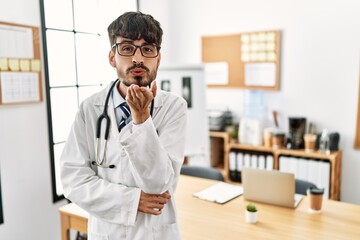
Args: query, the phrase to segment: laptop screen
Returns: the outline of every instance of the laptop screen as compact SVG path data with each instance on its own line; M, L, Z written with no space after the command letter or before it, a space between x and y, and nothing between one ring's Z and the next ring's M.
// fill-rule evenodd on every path
M294 208L295 206L294 198L295 194L295 181L294 174L290 173L280 172L276 170L271 170L273 171L259 169L247 168L242 169L242 185L244 189L244 198L249 201L254 201L281 206Z

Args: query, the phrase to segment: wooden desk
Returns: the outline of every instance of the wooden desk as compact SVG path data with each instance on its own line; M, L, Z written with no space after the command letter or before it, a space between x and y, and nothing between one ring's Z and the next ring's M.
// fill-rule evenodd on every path
M306 196L301 202L299 206L295 209L284 208L260 203L256 203L259 213L258 223L254 224L249 224L245 222L245 206L247 203L241 196L227 203L222 205L198 199L192 196L192 193L199 191L216 183L216 181L185 176L181 176L178 186L176 197L178 217L183 240L201 240L206 239L210 240L235 239L360 239L360 206L326 199L323 203L323 212L320 214L309 214L307 210L309 204ZM72 203L60 208L62 231L62 240L68 240L70 228L86 233L87 214Z
M61 240L70 240L70 231L68 230L72 229L76 230L82 233L86 233L87 231L88 213L76 205L72 203L70 203L60 208L59 210L61 218Z

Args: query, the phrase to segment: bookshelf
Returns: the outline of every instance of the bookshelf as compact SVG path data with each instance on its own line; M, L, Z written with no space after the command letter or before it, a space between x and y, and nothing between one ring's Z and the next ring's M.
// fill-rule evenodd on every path
M210 131L209 135L212 142L216 139L221 141L222 146L216 146L212 143L211 153L218 151L223 151L222 154L220 152L221 159L217 163L212 160L212 166L220 169L224 175L225 181L231 182L229 175L229 155L231 151L245 151L252 152L260 154L272 154L274 161L274 169L279 170L279 160L280 156L291 156L300 158L304 159L308 159L320 161L328 161L330 164L330 185L329 198L333 200L340 200L340 187L341 171L342 151L332 151L329 155L323 154L316 152L308 153L303 150L281 149L274 149L270 147L258 146L254 146L242 144L230 141L230 135L225 132L216 132Z

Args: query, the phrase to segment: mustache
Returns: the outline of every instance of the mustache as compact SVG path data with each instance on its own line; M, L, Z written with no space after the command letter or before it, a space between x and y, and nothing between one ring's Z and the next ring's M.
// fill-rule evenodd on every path
M141 68L147 71L148 73L149 71L149 69L141 63L137 64L135 64L131 67L126 70L127 74L128 73L132 70L137 68Z

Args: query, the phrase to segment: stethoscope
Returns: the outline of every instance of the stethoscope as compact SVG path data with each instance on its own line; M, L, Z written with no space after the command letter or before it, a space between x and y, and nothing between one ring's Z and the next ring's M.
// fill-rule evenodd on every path
M111 123L107 112L107 108L110 97L116 84L119 80L118 78L117 80L113 82L106 96L103 112L98 118L97 120L96 127L96 144L95 153L96 157L95 161L90 162L93 165L97 165L98 167L109 168L115 168L115 164L106 165L105 163L106 155L107 141L109 137L109 131ZM100 152L101 139L100 138L101 130L101 126L103 121L105 121L104 145L104 146L102 154ZM150 113L151 117L153 116L154 104L154 99L153 99L150 106Z

